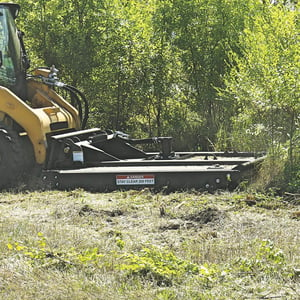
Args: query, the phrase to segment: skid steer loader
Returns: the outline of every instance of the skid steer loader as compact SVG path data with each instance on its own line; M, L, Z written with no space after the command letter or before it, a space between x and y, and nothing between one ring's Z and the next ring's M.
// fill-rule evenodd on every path
M156 137L144 139L133 139L121 132L114 132L97 128L85 129L89 110L85 96L76 88L58 81L56 67L35 69L32 74L28 74L29 62L22 38L23 34L16 28L15 21L20 9L19 5L10 3L0 3L0 190L16 185L20 176L30 173L34 166L40 166L42 170L41 178L49 187L61 189L83 188L98 191L108 191L117 189L142 188L147 187L157 189L167 188L173 190L192 188L210 190L229 188L234 188L242 179L262 158L253 153L239 152L173 152L171 137ZM141 150L141 144L156 144L159 149L155 152L148 152Z

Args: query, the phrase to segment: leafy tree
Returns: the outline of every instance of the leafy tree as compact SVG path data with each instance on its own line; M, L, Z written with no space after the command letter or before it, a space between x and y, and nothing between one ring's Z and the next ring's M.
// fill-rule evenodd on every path
M218 97L216 88L224 87L223 76L228 68L228 49L240 53L238 41L239 32L244 28L244 15L249 9L250 1L222 1L210 0L204 1L174 0L172 1L164 1L159 7L164 24L161 23L161 28L164 28L165 40L169 42L173 50L177 54L177 58L180 62L179 77L177 84L185 99L192 116L197 116L199 126L193 128L193 141L188 142L194 144L194 148L200 148L205 149L215 145L216 138L216 134L227 116L226 112L231 110L227 102L218 101ZM193 123L192 119L187 122Z
M268 149L272 156L279 153L283 159L282 152L283 147L287 149L289 174L295 174L291 169L298 171L299 165L300 99L299 71L300 67L299 32L299 10L293 10L281 5L275 6L265 6L254 16L241 37L241 43L244 49L242 58L233 53L235 65L226 81L227 89L223 96L230 97L238 113L231 119L234 125L232 143L237 144L242 148L247 150L263 150Z

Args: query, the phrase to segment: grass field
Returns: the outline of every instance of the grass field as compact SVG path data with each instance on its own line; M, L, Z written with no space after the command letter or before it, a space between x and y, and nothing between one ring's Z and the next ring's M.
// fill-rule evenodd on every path
M70 192L46 191L1 193L0 204L0 299L178 299L300 299L300 199L296 197L285 198L248 193L222 193L214 195L191 192L187 193L155 194L147 190L107 193L101 194L75 190Z

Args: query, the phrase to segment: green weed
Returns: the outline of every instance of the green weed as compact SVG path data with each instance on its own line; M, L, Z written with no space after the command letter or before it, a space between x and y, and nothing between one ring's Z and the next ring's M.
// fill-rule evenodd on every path
M24 256L27 260L30 265L35 266L46 268L69 269L67 268L75 267L92 264L95 265L99 265L101 260L104 255L100 254L98 248L89 248L83 251L78 251L74 248L72 248L65 250L52 249L48 244L46 239L42 233L38 233L38 239L32 243L28 244L17 242L8 243L7 247L9 250Z
M237 268L236 269L241 272L251 274L259 274L270 275L275 276L276 274L280 276L289 277L293 276L292 269L288 267L285 256L283 252L280 248L275 247L274 243L269 240L255 240L256 248L256 252L252 257L248 258L239 258L235 264Z
M136 276L155 282L159 286L171 286L174 284L183 282L188 277L195 277L197 281L206 284L215 281L219 274L219 268L215 265L204 264L200 266L189 261L178 258L172 251L162 250L152 246L148 248L144 248L139 252L135 254L129 254L125 255L125 261L120 265L120 269L126 271L127 275Z

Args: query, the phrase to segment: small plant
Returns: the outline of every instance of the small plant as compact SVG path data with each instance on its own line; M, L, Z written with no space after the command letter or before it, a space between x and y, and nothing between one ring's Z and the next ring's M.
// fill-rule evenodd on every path
M120 267L121 270L127 271L129 275L135 275L143 277L151 280L156 282L160 286L171 286L175 282L182 280L185 275L195 275L200 274L201 270L198 265L192 263L178 258L172 252L168 251L163 251L158 249L154 247L144 248L138 253L136 254L129 254L125 256L125 261Z
M121 251L125 246L125 241L121 238L117 238L116 240L116 244Z
M278 248L275 247L272 241L268 240L265 240L261 241L256 255L258 259L267 263L277 265L281 265L285 263L285 258L282 250Z
M238 270L247 273L257 273L271 274L288 275L288 277L290 273L286 264L286 260L284 254L282 250L274 246L273 242L269 240L264 240L260 241L257 241L258 245L255 255L249 258L240 258L236 263L238 266Z
M105 255L99 254L99 248L89 248L83 251L76 251L74 247L67 250L56 250L51 248L48 244L46 239L42 233L38 233L38 240L30 245L26 245L22 243L17 242L9 243L7 245L8 249L22 255L28 259L28 263L34 266L51 267L53 268L64 269L70 268L76 266L99 265L101 258Z

